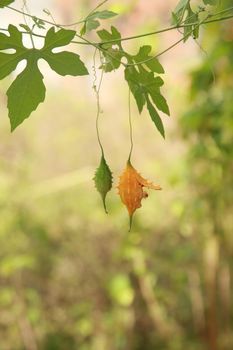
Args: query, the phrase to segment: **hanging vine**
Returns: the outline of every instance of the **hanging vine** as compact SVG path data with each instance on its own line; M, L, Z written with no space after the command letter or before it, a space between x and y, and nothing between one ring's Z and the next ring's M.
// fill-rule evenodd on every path
M99 119L101 111L100 102L100 90L102 83L104 71L102 68L98 87L96 85L97 81L96 64L96 54L97 50L95 50L93 60L93 71L94 77L93 86L96 96L97 105L96 126L96 131L98 143L101 151L101 158L99 166L96 170L95 175L93 179L97 190L101 195L105 212L107 213L106 203L106 199L107 193L111 190L113 178L112 177L112 173L107 163L105 158L103 146L100 138L99 125ZM103 62L102 57L100 53L100 62Z

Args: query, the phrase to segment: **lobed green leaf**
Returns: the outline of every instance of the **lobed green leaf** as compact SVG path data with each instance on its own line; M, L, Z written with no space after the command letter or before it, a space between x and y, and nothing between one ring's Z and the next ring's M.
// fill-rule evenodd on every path
M193 36L194 39L198 38L199 32L199 26L197 25L192 25L188 26L188 25L184 27L184 42L186 42L190 36ZM186 24L191 24L195 22L198 22L198 14L193 12L189 4L188 3L187 12L187 16L185 21L183 22Z
M51 27L48 31L45 38L45 42L44 44L43 51L51 50L55 48L67 45L71 42L74 37L76 33L75 31L71 30L67 30L63 29L63 28L56 32L54 27Z
M46 52L42 54L42 58L44 58L48 63L51 69L53 70L60 75L65 76L65 75L80 76L89 74L84 64L80 59L79 55L75 54L75 53L63 51L58 53Z
M15 0L0 0L0 8L3 8L13 3Z
M190 0L180 0L177 5L174 11L173 13L172 11L172 18L175 23L175 24L179 25L182 21L185 14L187 8L190 2Z
M161 119L158 113L151 102L149 98L148 97L146 98L147 102L147 108L151 117L151 118L155 125L158 130L163 137L164 139L165 137L165 133L163 124Z
M89 32L94 29L98 28L100 26L100 22L96 19L108 19L113 17L117 15L117 13L111 11L105 10L101 11L97 11L87 16L83 26L80 31L80 34L83 35L87 32Z
M118 14L112 11L104 10L102 11L97 11L88 16L87 19L97 19L95 18L102 19L107 19L117 16Z
M98 35L102 41L113 41L110 45L111 46L115 44L119 44L120 41L117 39L121 39L121 35L119 31L113 26L111 26L111 32L108 32L108 31L104 29L97 32ZM115 39L117 41L114 41Z
M108 32L108 31L104 29L97 32L98 35L102 41L102 42L109 41L113 41L110 43L104 43L103 42L102 47L104 50L103 54L105 58L105 62L102 66L105 72L110 72L120 67L122 57L127 56L127 54L123 49L120 42L121 36L120 32L114 27L112 25L111 30L111 32Z
M17 77L7 91L9 116L11 124L12 131L26 119L36 109L39 104L44 101L45 95L45 87L43 81L43 76L39 70L37 61L41 58L46 60L52 69L61 75L71 75L75 76L89 74L84 64L80 59L79 55L74 53L65 51L53 54L52 49L69 44L75 34L74 31L62 29L56 32L53 26L46 34L44 46L41 50L24 48L22 41L22 33L13 25L8 26L9 35L0 33L0 50L13 49L16 51L12 54L4 53L0 52L0 79L2 79L15 70L20 61L26 59L27 63L26 67ZM25 31L28 28L24 27Z
M144 63L143 62L143 66L146 66L150 70L157 73L162 74L164 73L164 70L157 58L152 58L154 57L149 55L149 54L151 51L152 47L148 45L146 45L141 47L140 47L139 51L137 55L133 56L133 60L137 63L139 63L143 61L147 61Z
M12 48L19 51L20 50L26 50L23 45L22 38L22 34L14 25L10 24L8 27L8 31L10 35L10 36L0 33L0 50L10 49Z
M38 59L36 50L32 50L28 59L27 65L23 72L20 73L7 91L9 116L11 124L11 130L13 131L18 125L22 123L24 119L28 118L32 111L34 111L40 103L44 101L45 97L45 87L43 81L43 76L39 70L37 64L37 59Z

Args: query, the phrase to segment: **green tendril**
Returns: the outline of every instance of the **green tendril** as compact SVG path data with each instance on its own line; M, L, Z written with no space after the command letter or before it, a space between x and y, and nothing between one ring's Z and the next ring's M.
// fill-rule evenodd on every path
M128 160L129 164L130 162L132 153L134 144L133 143L133 133L132 124L131 107L131 93L129 88L128 101L128 115L130 136L130 150Z
M96 58L97 48L96 48L94 53L93 60L93 73L94 77L93 84L93 88L95 92L96 96L97 105L96 124L96 131L98 143L101 150L102 155L104 155L103 145L102 144L100 136L99 127L99 118L101 113L100 98L100 91L103 79L104 70L102 69L100 78L99 83L97 88L97 81L96 62ZM102 58L100 54L100 60L102 63Z

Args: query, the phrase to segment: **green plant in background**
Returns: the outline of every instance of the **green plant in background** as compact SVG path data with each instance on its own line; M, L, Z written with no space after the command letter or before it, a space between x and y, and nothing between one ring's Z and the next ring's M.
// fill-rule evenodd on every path
M232 178L232 167L233 151L232 147L233 133L233 106L232 102L233 96L233 74L232 59L233 55L232 34L229 35L231 26L221 27L220 33L216 30L210 34L215 36L210 50L200 66L192 72L190 97L191 107L184 115L181 120L182 129L185 139L189 141L188 164L190 168L188 181L193 185L193 206L187 208L188 213L195 212L194 220L199 223L198 228L199 234L203 236L204 273L202 277L205 284L205 294L209 301L206 307L206 332L208 336L209 349L227 349L231 347L230 323L231 315L228 296L230 292L230 286L226 284L223 288L224 279L230 278L229 274L232 269L232 229L233 225L232 214L233 183ZM222 332L226 335L218 338L218 332ZM218 314L221 307L222 313ZM198 210L194 209L198 205Z

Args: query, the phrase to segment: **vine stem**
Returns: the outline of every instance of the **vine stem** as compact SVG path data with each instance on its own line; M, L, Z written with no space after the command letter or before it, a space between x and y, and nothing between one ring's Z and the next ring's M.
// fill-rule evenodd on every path
M171 26L160 30L150 32L137 35L111 40L105 41L101 43L101 44L105 44L113 42L122 41L126 41L139 38L158 34L172 30L182 28L189 26L199 25L199 22L193 22L195 23L184 24ZM232 18L233 18L233 14L229 16L225 16L220 18L207 20L203 21L202 24L206 24L219 21L226 20ZM83 38L81 39L86 41L80 42L72 41L72 43L82 44L87 45L87 44L95 46L100 44L100 43L91 42L84 38L78 35L77 36ZM208 17L215 17L223 13L229 12L233 10L233 6L228 8L221 11L217 12L214 14L209 14ZM59 28L67 26L71 26L71 24L69 25L55 24L53 22L37 17L40 20L48 24L57 26ZM33 16L10 6L5 6L9 9L24 15L26 16L33 17ZM80 21L79 23L82 23L85 21ZM78 23L77 21L76 23L72 25L78 24Z
M161 30L154 31L133 36L125 37L118 39L111 40L102 42L101 44L106 44L119 41L121 42L123 41L127 41L144 37L149 36L160 34L162 33L176 29L183 28L191 26L197 25L201 22L192 22L194 23L177 25L161 29ZM207 20L202 23L203 24L207 24L220 21L226 20L232 18L233 18L233 15L229 15L231 16L225 16L217 19ZM210 16L216 16L219 14L215 14ZM231 10L233 9L232 7Z
M103 76L104 70L102 69L100 78L99 83L97 88L96 85L97 80L96 65L96 56L97 50L96 48L93 57L93 71L94 75L93 88L95 92L96 96L97 104L96 126L96 131L98 143L100 147L102 155L103 156L104 156L104 152L102 143L100 138L99 127L99 119L101 111L100 102L100 91L103 79ZM100 59L101 61L101 56Z
M128 63L127 66L133 66L146 63L150 61L159 57L165 53L169 51L180 43L186 39L193 33L194 29L192 29L185 35L180 39L170 46L164 50L157 54L145 60L136 63ZM208 15L205 19L198 23L197 27L200 27L208 17Z
M107 44L113 42L121 41L125 41L139 38L158 34L172 30L182 28L189 26L199 25L199 22L194 22L194 23L179 25L181 26L174 26L166 28L156 31L146 33L128 37L106 41L100 43L96 42L92 42L91 44L94 45ZM233 15L228 15L230 16L225 16L220 18L204 21L201 25L206 24L227 20L233 18ZM90 45L88 42L71 40L71 43L83 45ZM33 32L32 35L37 37L44 38L45 38L45 35L38 34ZM0 28L0 31L3 31L8 32L8 28ZM30 33L25 31L21 31L22 34L29 34L30 36ZM54 25L55 24L51 22L51 24L53 24ZM39 19L41 18L36 17Z
M26 12L25 12L23 16L25 24L26 25L29 27L31 26L27 23L26 13L27 14L31 15L30 14L30 12L27 6L26 0L23 0L23 5L22 10L24 13L24 8ZM29 32L31 43L33 48L35 48L35 46L33 36L33 26L32 29L31 28Z
M104 0L98 4L87 16L87 17L91 15L98 9L110 0Z
M116 58L108 52L108 50L101 47L100 43L96 43L92 42L85 38L80 35L75 31L75 36L83 40L83 44L84 43L87 45L93 46L94 47L101 51L106 53L107 51L108 56L114 59ZM14 8L10 6L5 6L8 8L19 13L29 17L33 18L33 16L20 10ZM37 17L37 18L45 23L55 26L58 28L62 28L62 26L53 22L45 20L41 18ZM127 67L127 64L120 62L123 66ZM75 41L71 41L71 43L78 43Z
M85 23L87 18L90 16L98 9L102 6L108 1L110 0L105 0L103 1L99 4L87 15L85 19L79 21L73 22L75 23L66 24L62 24L59 26L66 27L70 27L75 26L79 24Z
M70 42L78 44L83 44L92 46L101 51L107 53L109 57L113 58L115 60L119 61L119 63L125 67L141 64L145 63L158 57L165 53L177 45L181 42L193 32L193 29L192 31L169 47L158 54L144 61L135 63L136 64L130 63L126 64L112 56L108 51L101 46L101 45L113 42L110 40L105 42L99 43L92 42L87 39L76 33L76 36L82 40L82 43L74 40ZM134 36L125 38L117 39L113 41L118 41L120 42L124 40L129 40L156 34L171 30L188 26L193 26L195 25L200 27L201 25L214 22L221 21L233 18L233 15L223 17L215 19L207 20L210 16L214 17L220 14L228 12L233 9L231 6L230 8L217 12L211 15L209 14L206 19L200 22L185 24L178 26L174 26L162 29L162 30L152 32ZM33 16L29 14L14 8L10 6L5 6L9 9L30 17L33 18ZM58 24L54 24L53 22L41 19L42 18L36 17L39 19L50 25L54 25L59 28L62 28L62 26ZM32 32L31 35L35 35ZM101 6L102 3L98 5Z
M128 104L129 122L130 139L130 150L128 160L128 162L130 162L133 149L134 144L133 143L133 134L132 123L131 106L131 92L129 87L128 100Z

